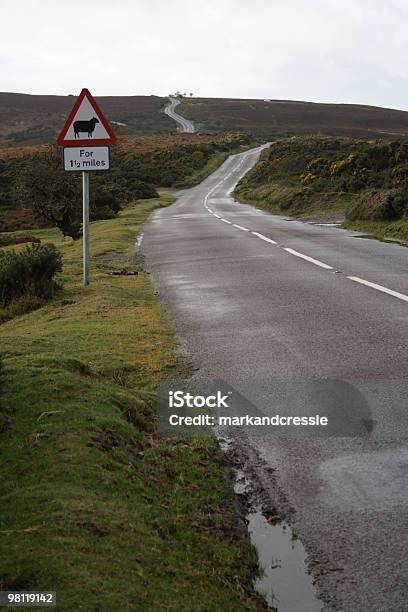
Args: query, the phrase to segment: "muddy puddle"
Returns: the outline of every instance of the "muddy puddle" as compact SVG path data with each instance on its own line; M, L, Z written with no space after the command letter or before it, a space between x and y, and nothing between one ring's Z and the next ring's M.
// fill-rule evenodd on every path
M270 608L279 612L321 612L323 603L318 600L311 575L307 572L306 561L306 553L302 544L290 526L283 521L273 525L265 518L260 507L252 507L246 517L248 531L252 542L258 552L258 561L261 572L260 577L256 578L254 584L255 588L265 599ZM237 494L242 495L248 493L249 485L242 470L236 470L236 479L235 490Z
M272 526L261 513L260 509L256 509L247 516L250 537L258 552L258 561L263 574L255 582L255 589L264 596L269 606L279 612L318 612L322 609L322 605L317 598L311 575L307 573L305 562L306 554L303 546L290 527L284 522Z

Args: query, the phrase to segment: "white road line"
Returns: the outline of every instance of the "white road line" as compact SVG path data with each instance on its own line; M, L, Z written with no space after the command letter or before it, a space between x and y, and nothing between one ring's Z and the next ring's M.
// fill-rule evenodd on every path
M372 288L384 293L388 294L401 300L408 302L408 296L387 288L383 286L367 281L358 277L348 276L347 278L351 280Z
M257 232L252 231L251 233L255 236L269 243L273 244L277 244L275 241Z
M353 281L372 288L402 300L408 302L408 296L374 283L365 280L358 277L348 276L347 278ZM328 270L332 270L332 267L325 263L303 254L290 248L284 248L285 251L295 256L303 259L320 267ZM210 211L214 216L224 222L244 231L250 232L250 230L238 224L234 224L230 221L221 217L212 211ZM273 240L257 232L252 231L251 233L255 236L269 243L276 245L277 243Z
M208 207L207 206L207 210L211 213L213 213L213 210Z
M290 248L285 248L283 249L293 255L301 258L325 269L333 269L332 267L320 261L303 254L296 251Z

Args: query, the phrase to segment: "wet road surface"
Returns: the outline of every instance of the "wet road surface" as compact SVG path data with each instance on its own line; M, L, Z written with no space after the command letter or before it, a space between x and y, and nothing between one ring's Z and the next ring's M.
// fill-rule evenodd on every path
M408 303L407 248L360 238L354 232L290 220L235 202L230 194L238 180L258 159L259 149L233 156L199 186L181 192L174 205L156 211L145 225L143 249L149 271L178 331L181 346L198 368L197 377L222 379L242 393L266 415L289 408L282 405L282 388L286 389L296 413L310 400L316 412L323 411L331 401L339 413L338 430L330 437L299 434L291 438L267 434L250 437L246 443L255 447L265 465L275 471L273 480L265 471L264 486L275 500L277 486L295 512L291 518L309 557L309 565L323 599L332 602L328 609L365 612L400 612L408 610L408 414L407 405ZM341 424L355 408L367 426L368 436L361 436ZM337 406L338 396L347 398L346 406Z
M166 107L164 112L181 126L181 131L187 133L194 133L195 131L194 123L191 120L187 119L176 112L175 109L180 103L179 99L170 97L169 99L169 103Z

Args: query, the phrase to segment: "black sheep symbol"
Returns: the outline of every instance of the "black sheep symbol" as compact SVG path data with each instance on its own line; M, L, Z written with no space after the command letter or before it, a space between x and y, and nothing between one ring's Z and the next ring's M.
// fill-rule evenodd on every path
M75 136L75 138L79 138L79 134L82 132L86 132L88 134L88 138L92 137L93 132L96 124L101 122L95 117L94 117L88 121L74 121L73 125Z

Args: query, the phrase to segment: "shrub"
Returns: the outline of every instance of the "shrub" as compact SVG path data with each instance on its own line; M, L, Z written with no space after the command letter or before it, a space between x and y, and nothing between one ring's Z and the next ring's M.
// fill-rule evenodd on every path
M395 154L389 144L375 143L367 147L363 154L360 155L358 159L359 166L365 167L375 172L378 172L389 167L395 157Z
M45 304L45 300L33 295L27 294L13 300L4 308L0 309L0 324L5 322L9 320L40 308Z
M118 200L112 193L106 192L97 193L96 197L92 198L90 205L90 220L98 220L109 219L114 218L121 208Z
M4 383L5 373L4 363L2 355L0 353L0 390Z
M394 220L408 217L408 188L405 182L400 189L391 193L389 199L390 209L388 218Z
M393 194L385 190L366 190L360 194L360 195L346 211L346 218L352 221L361 220L382 221L395 219L395 212L392 201Z
M64 171L61 156L56 146L50 145L35 152L28 152L21 155L0 157L0 230L11 231L41 226L57 226L65 236L69 236L76 240L82 236L82 194L80 173ZM158 193L154 186L173 186L182 184L193 174L204 167L211 156L220 151L229 151L249 142L249 135L227 134L207 142L196 142L176 144L169 140L168 146L162 147L159 136L157 148L143 150L140 145L133 149L126 146L113 147L111 168L109 172L92 173L90 196L90 212L92 220L111 218L127 203L140 199L157 198ZM17 213L28 215L27 224L23 224L23 218L17 218ZM6 211L13 213L13 220L5 216Z
M53 294L57 286L54 278L57 272L62 271L62 255L51 245L44 246L33 244L18 252L13 251L0 252L0 303L4 307L22 296L31 296L42 299L49 299Z
M0 353L0 409L1 411L2 405L1 397L2 389L5 379L5 371L3 359L2 355ZM3 423L4 417L3 419L2 415L0 411L0 434L2 432L3 428Z
M65 236L70 236L75 240L81 236L82 211L81 178L77 173L69 173L64 171L61 160L55 147L50 146L46 152L27 156L24 161L25 165L21 172L18 185L19 202L24 208L32 209L37 219L46 221L60 229Z

